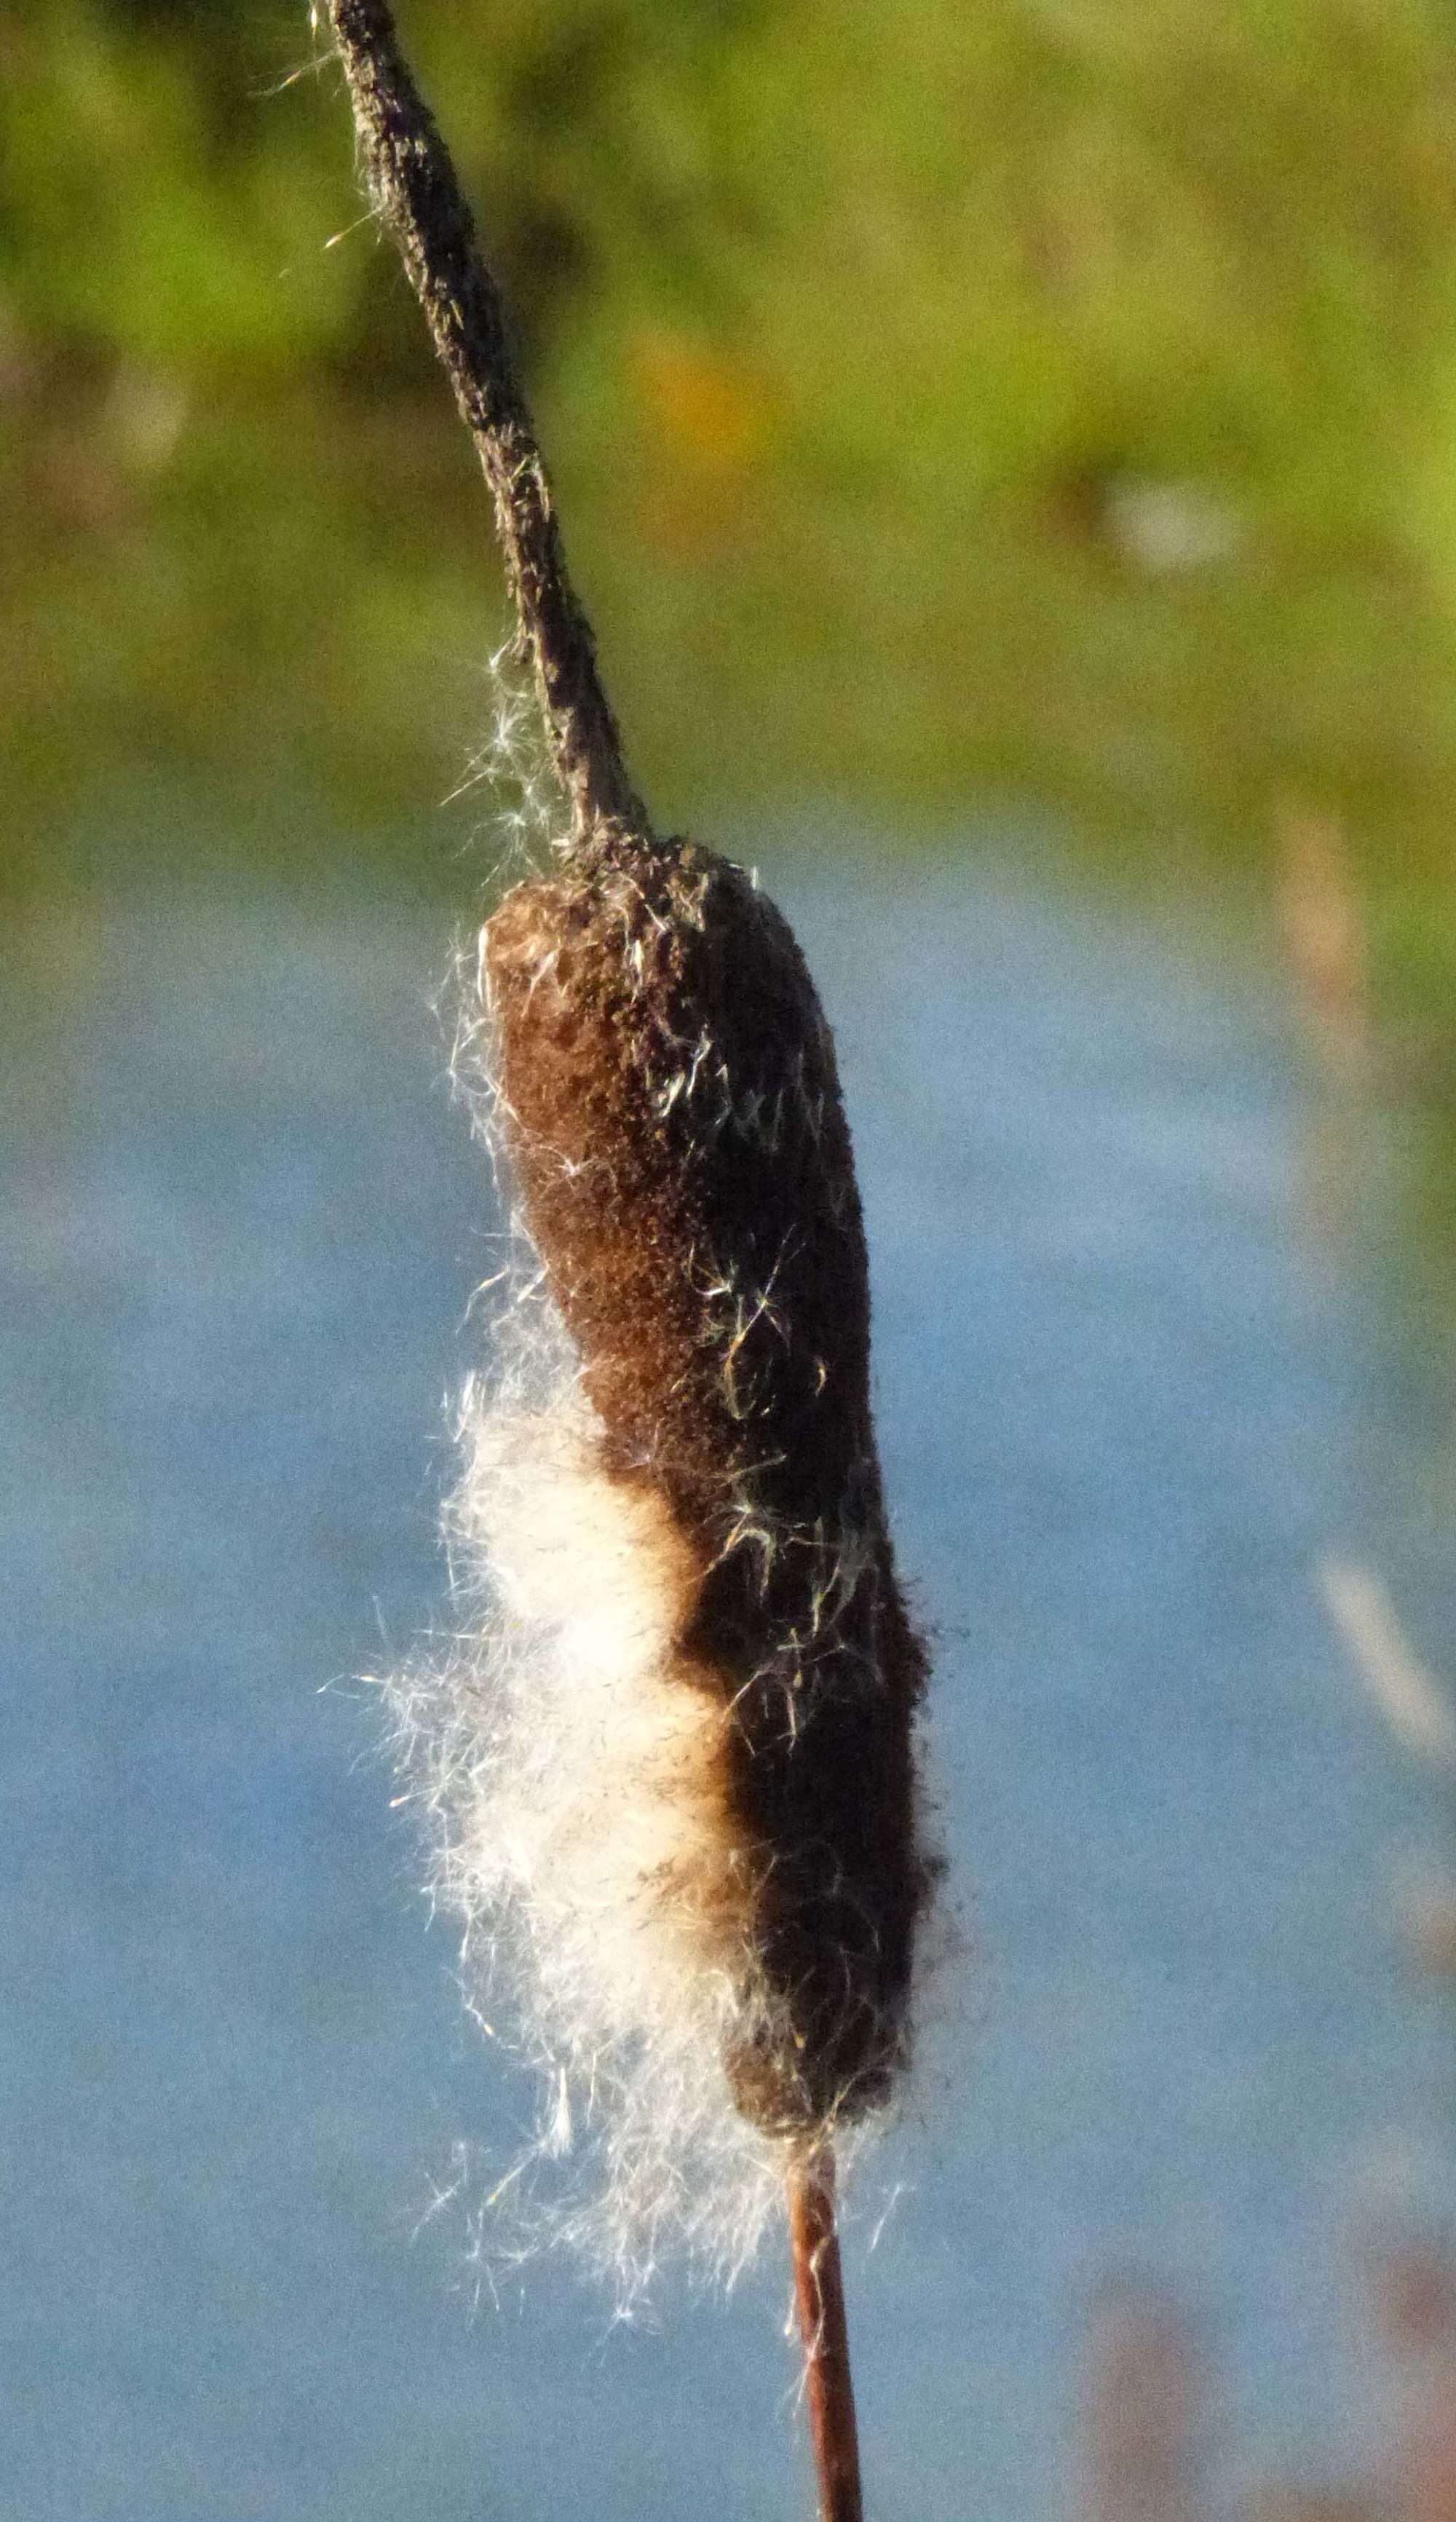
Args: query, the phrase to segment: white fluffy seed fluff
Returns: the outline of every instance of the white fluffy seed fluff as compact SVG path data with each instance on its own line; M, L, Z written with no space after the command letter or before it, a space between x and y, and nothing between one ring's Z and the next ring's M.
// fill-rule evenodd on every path
M468 1384L460 1420L466 1468L449 1514L454 1592L468 1623L449 1657L392 1685L399 1751L429 1819L434 1894L465 1922L461 1957L468 1998L484 2018L505 2008L524 2058L540 2071L538 2131L500 2189L500 2245L569 2240L632 2299L675 2248L730 2274L751 2252L781 2186L781 2154L732 2109L721 2059L750 1968L744 1899L722 1800L724 1706L674 1669L673 1645L690 1573L683 1546L651 1489L625 1486L600 1469L597 1433L553 1310L540 1292L522 1294L502 1329L493 1371Z

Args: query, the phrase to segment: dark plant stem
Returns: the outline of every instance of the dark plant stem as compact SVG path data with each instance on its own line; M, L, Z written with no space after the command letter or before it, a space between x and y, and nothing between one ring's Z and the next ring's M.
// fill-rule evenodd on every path
M509 357L500 297L476 245L473 221L445 143L401 55L388 0L314 0L332 29L350 89L364 183L378 215L393 234L489 483L523 651L532 659L551 760L571 808L574 845L581 851L609 845L615 833L650 843L647 816L627 774L619 731L599 678L589 624L571 584L535 431ZM863 2522L856 2425L834 2205L832 2154L823 2146L795 2153L786 2179L796 2296L805 2359L806 2392L819 2483L821 2522Z
M788 2177L788 2203L797 2308L805 2361L805 2389L818 2481L821 2522L864 2522L857 2431L840 2256L835 2220L832 2154L823 2147L796 2158Z
M533 425L509 356L500 296L478 251L472 217L446 145L400 52L388 0L322 0L349 84L364 179L372 205L393 235L487 475L523 647L532 658L552 761L570 804L575 839L583 844L621 828L643 830L647 819L627 773L617 725L597 674L591 630L568 575L549 488Z

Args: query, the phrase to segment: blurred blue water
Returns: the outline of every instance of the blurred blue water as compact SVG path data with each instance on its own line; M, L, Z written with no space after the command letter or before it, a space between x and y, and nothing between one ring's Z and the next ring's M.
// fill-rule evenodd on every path
M441 1081L439 924L360 897L321 909L218 893L36 912L4 946L0 1373L8 1461L0 1518L6 1654L0 1881L0 2137L8 2195L0 2366L0 2511L39 2522L391 2522L782 2516L806 2505L776 2265L722 2305L665 2286L655 2319L629 2329L555 2264L474 2308L463 2203L427 2213L464 2138L490 2157L514 2148L531 2101L460 2017L446 1927L428 1933L360 1671L377 1669L444 1607L434 1534L446 1395L471 1354L468 1296L489 1268L490 1187ZM947 1972L915 2112L871 2181L848 2252L871 2508L879 2522L1060 2511L1076 2327L1097 2273L1132 2264L1184 2285L1228 2365L1227 2417L1262 2460L1357 2436L1341 2258L1372 2167L1445 2141L1445 2027L1401 1969L1390 1915L1391 1858L1440 1825L1433 1788L1386 1740L1320 1608L1312 1571L1328 1547L1373 1552L1429 1653L1450 1634L1451 1532L1433 1463L1446 1420L1359 1247L1322 1240L1307 1219L1308 1124L1271 988L1209 946L957 865L898 883L776 871L837 1027L872 1240L882 1441L907 1568L939 1644L933 1750L939 1808L975 1954ZM878 2203L906 2183L871 2258Z

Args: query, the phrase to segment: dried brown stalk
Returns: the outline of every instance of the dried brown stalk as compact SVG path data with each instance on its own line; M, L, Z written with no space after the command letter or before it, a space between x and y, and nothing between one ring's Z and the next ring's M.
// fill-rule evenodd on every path
M840 2256L835 2222L832 2156L826 2147L796 2161L787 2183L796 2302L805 2360L805 2391L818 2479L821 2522L864 2522L858 2440Z
M325 0L351 94L368 195L398 245L489 481L523 649L532 659L551 759L572 813L572 842L559 874L523 882L487 925L482 956L498 1031L507 1143L528 1224L598 1422L602 1479L666 1518L675 1588L676 1685L728 1713L719 1787L727 1945L744 1979L723 2060L738 2110L785 2152L795 2278L822 2522L863 2522L829 2130L883 2098L904 2056L913 1934L930 1876L916 1844L911 1728L924 1662L896 1580L869 1411L868 1276L858 1196L827 1025L788 927L742 872L688 842L657 839L629 779L585 613L570 584L537 438L509 361L502 311L446 146L402 61L387 0ZM706 1937L717 1913L698 1886Z
M627 774L617 725L596 672L593 634L569 578L536 433L509 357L500 296L477 248L473 219L445 142L400 52L391 12L384 0L327 0L327 15L348 78L365 185L375 208L395 238L463 419L476 444L494 504L498 535L522 639L534 665L552 756L581 839L601 823L634 826L646 819Z

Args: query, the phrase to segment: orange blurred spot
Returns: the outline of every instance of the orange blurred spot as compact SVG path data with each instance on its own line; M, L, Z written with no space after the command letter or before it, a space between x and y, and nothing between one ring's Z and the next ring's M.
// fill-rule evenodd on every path
M745 471L767 434L768 406L762 387L725 354L664 334L640 335L632 346L631 358L636 392L669 447L706 472L725 475Z

